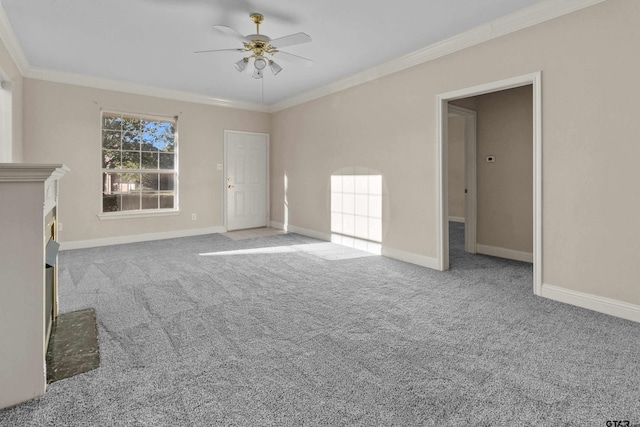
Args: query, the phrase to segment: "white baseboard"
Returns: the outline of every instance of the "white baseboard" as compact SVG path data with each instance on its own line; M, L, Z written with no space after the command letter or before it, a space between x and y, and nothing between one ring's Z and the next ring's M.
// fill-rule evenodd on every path
M448 219L449 221L450 222L465 223L465 218L463 217L451 216L450 215Z
M608 298L571 290L543 283L542 288L541 296L557 301L606 314L617 317L637 322L640 322L640 305L631 304L621 301Z
M325 241L331 241L331 233L325 233L314 230L304 228L289 224L285 225L282 223L271 221L271 227L284 230L290 232L314 238Z
M439 270L439 264L437 259L413 253L387 247L383 246L381 252L382 256L413 264L414 264L432 269Z
M283 223L275 221L270 221L270 227L273 228L274 228L287 231Z
M381 255L390 258L402 261L437 270L439 266L437 259L428 257L421 255L382 246L381 249ZM299 227L289 224L285 227L282 223L271 221L271 227L276 228L326 241L331 241L332 234L324 233Z
M476 252L481 254L504 258L520 261L532 263L533 261L533 254L529 252L526 252L503 248L480 244L476 244Z
M60 243L60 250L68 250L89 248L114 245L167 239L193 236L227 232L224 226L214 226L205 228L181 230L163 232L132 235L103 238L87 240L63 242Z

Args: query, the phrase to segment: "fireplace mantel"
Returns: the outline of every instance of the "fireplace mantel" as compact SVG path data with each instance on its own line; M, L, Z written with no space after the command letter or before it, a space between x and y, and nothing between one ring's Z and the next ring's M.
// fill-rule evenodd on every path
M58 180L70 170L65 165L8 163L0 164L0 408L8 407L44 394L46 387L46 368L45 363L47 336L45 301L45 253L48 236L57 235L55 228L58 196ZM57 306L54 302L53 310L56 315ZM46 230L49 224L54 230Z

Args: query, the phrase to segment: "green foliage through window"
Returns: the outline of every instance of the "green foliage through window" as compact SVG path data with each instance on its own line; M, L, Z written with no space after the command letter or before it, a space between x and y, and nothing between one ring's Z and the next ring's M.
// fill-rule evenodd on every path
M177 209L177 194L176 121L172 119L152 119L141 116L103 112L102 117L101 135L102 141L103 205L103 212L137 211L144 210Z

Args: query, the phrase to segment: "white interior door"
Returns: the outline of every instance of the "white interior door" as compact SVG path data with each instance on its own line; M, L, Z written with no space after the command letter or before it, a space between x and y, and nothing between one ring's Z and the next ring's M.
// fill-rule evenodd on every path
M225 131L226 198L227 214L227 230L233 230L263 227L267 226L268 220L268 148L269 134L232 131Z

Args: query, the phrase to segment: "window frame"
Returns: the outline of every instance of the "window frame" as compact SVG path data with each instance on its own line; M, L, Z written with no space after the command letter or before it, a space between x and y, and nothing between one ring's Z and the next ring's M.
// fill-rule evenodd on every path
M100 154L99 158L100 178L100 210L98 217L102 220L119 219L135 217L153 217L180 214L179 203L179 143L178 116L166 116L154 114L130 112L112 109L101 109L99 117L99 145ZM104 167L104 135L104 116L118 116L122 119L127 118L139 120L158 122L167 122L172 124L174 129L173 138L173 147L174 169L161 169L159 163L157 169L144 169L142 164L139 164L137 169L110 169ZM111 211L104 211L104 196L105 192L104 181L104 173L138 174L153 173L173 175L173 208L161 208L159 204L157 208L143 208L142 199L138 209ZM116 151L121 153L131 150L124 150L122 146ZM161 196L159 187L156 191ZM140 198L144 193L140 191ZM142 149L136 151L143 153Z

